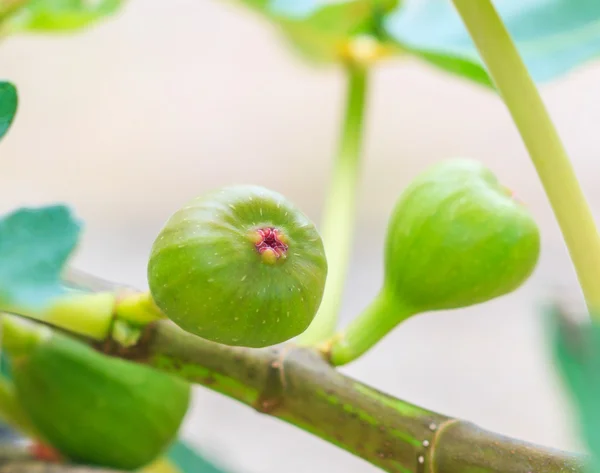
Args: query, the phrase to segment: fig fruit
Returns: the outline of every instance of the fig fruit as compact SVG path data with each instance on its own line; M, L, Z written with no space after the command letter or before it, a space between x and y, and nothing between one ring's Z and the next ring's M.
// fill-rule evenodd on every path
M215 190L193 200L170 217L154 243L148 263L148 278L150 291L157 305L169 318L186 331L212 341L228 345L255 347L265 347L285 341L303 332L311 323L321 302L327 271L327 265L322 240L313 223L284 197L278 193L259 186L241 185Z
M14 318L5 318L3 322L3 341L11 359L12 374L19 401L34 425L46 441L68 458L76 462L126 470L139 468L158 458L175 439L188 408L191 386L184 381L146 366L106 356L76 340L53 331L47 327Z
M527 208L514 198L511 192L501 185L491 171L477 161L465 160L454 160L438 164L420 176L408 187L395 207L389 223L385 251L385 291L407 306L418 312L464 307L483 302L513 291L525 281L535 268L540 250L540 235L536 224Z
M417 313L470 306L504 295L516 289L527 279L536 266L540 250L540 237L538 228L530 213L497 179L491 171L477 161L458 159L444 162L434 166L416 178L404 191L394 209L389 222L385 246L384 271L384 284L379 294L367 310L351 324L331 350L334 363L343 364L357 357L402 321Z

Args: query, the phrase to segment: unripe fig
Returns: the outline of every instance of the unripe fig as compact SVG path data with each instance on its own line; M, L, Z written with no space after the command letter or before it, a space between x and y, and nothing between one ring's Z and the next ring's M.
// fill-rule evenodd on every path
M492 172L477 161L465 160L454 160L438 164L415 179L402 195L393 212L389 223L385 249L385 291L393 298L417 312L463 307L483 302L510 292L522 284L536 267L540 249L540 238L538 228L529 211L499 182Z
M395 207L389 221L385 247L385 272L383 288L370 306L349 327L331 348L331 357L335 364L347 363L360 355L402 321L417 313L470 306L507 294L517 288L529 277L536 265L540 250L540 236L537 226L528 210L515 199L509 191L500 184L492 172L476 161L460 159L439 163L420 175L405 189Z
M169 219L153 245L148 266L148 280L151 293L158 307L182 329L206 339L228 345L255 347L270 346L287 340L303 332L314 318L322 298L327 270L327 265L322 241L313 223L301 212L279 193L257 186L241 185L212 191L191 201Z
M118 469L133 470L148 464L163 454L176 436L189 405L191 386L184 381L146 366L103 355L82 343L43 326L16 319L4 318L3 323L4 346L11 357L12 374L18 398L27 414L44 439L63 455L78 463L97 465Z

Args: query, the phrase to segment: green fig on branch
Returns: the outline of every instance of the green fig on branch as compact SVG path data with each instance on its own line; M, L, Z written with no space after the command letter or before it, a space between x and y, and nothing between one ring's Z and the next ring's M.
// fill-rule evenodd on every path
M264 347L286 341L303 332L313 320L322 298L327 271L327 265L322 240L313 223L282 195L259 186L241 185L214 190L193 200L172 215L154 242L148 264L148 282L153 299L164 314L186 331L211 341L233 346Z
M403 192L390 217L385 244L384 282L379 294L368 308L341 334L331 343L330 356L334 364L344 364L358 357L400 323L413 315L424 312L472 306L509 293L519 287L530 275L536 266L540 250L540 237L538 228L530 213L497 179L491 171L477 161L458 159L437 164L417 177Z
M115 469L132 470L145 466L163 454L176 437L189 405L192 387L185 381L143 365L103 355L85 344L42 325L12 316L2 315L2 334L3 348L9 355L11 362L11 373L18 399L24 411L45 441L67 458L78 463L102 466Z

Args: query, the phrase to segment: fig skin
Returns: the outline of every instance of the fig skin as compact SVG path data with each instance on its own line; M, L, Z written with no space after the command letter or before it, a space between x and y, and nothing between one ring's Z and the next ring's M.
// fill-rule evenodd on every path
M536 266L540 250L540 235L536 224L528 210L512 197L511 193L499 184L494 174L477 161L458 159L437 164L417 177L403 192L390 217L385 245L384 270L384 283L379 293L370 304L331 344L328 355L332 363L339 366L355 360L381 340L399 324L411 317L424 312L472 306L506 294L518 288L530 275Z
M158 307L174 322L186 331L211 341L233 346L264 347L284 342L302 333L312 321L321 302L327 273L327 264L322 240L313 223L281 194L259 186L241 185L214 190L193 200L172 215L154 242L148 264L148 280L151 293Z
M529 211L515 199L509 191L501 185L493 173L477 161L458 159L444 162L434 166L416 178L404 192L394 209L389 223L385 249L385 281L383 293L416 312L458 308L481 303L508 293L519 287L532 273L537 263L540 250L540 237L538 228Z
M191 387L187 382L149 367L103 355L84 344L64 335L53 332L21 346L19 352L12 359L12 374L19 400L28 416L47 442L71 460L80 463L134 471L148 464L164 453L176 436L189 406ZM34 335L36 328L28 333Z

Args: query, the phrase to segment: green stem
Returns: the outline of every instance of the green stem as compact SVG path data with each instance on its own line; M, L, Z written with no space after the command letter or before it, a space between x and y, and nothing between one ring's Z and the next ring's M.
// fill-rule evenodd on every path
M260 412L280 419L336 445L391 473L521 473L526 472L563 473L583 473L584 457L538 446L485 431L468 422L447 417L385 394L342 374L313 350L287 345L263 349L232 347L210 342L185 332L167 321L159 321L146 325L137 345L124 348L112 340L96 343L96 348L107 354L150 365L211 389L254 408ZM76 279L92 290L96 287L112 289L105 281L95 282L92 276Z
M37 320L80 335L98 340L102 340L108 337L113 327L114 320L118 320L135 328L145 325L153 321L166 318L155 304L150 294L128 291L108 291L96 293L72 292L56 298L40 310L34 310L18 307L6 307L5 311L21 315L33 320Z
M499 92L508 108L525 144L549 199L563 234L590 312L599 314L600 304L600 239L591 213L566 152L536 88L508 32L490 0L452 0L469 32Z
M58 297L40 310L29 310L17 307L5 310L31 319L38 320L74 333L99 340L104 339L109 335L113 320L113 313L116 297L111 291L92 294L84 293L71 293Z
M375 345L401 322L415 314L413 309L400 306L389 297L382 291L362 313L349 324L345 331L334 337L327 350L332 364L336 366L343 365L355 360Z
M450 418L388 395L342 374L311 349L286 346L264 349L252 349L216 344L194 336L165 321L158 321L146 327L138 345L126 348L113 343L104 342L97 347L105 353L141 362L214 390L264 413L296 426L362 458L385 471L392 473L521 473L528 472L561 473L583 473L582 459L574 455L548 449L488 432L466 421Z
M367 85L367 67L360 64L347 65L348 82L346 110L339 151L334 166L333 173L324 213L321 233L326 251L328 266L328 274L323 298L318 312L310 327L298 338L297 343L304 345L315 345L329 338L335 331L344 288L351 250L360 162L363 122Z
M166 318L166 317L156 305L150 293L148 292L142 293L133 292L125 294L118 298L114 311L116 318L137 325L144 325L153 321Z

